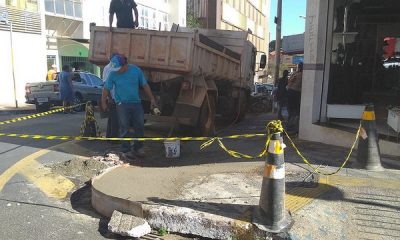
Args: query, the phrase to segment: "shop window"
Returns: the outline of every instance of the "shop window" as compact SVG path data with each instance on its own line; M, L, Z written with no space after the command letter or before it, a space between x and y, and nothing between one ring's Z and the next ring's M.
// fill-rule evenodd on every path
M332 36L331 57L327 104L360 105L367 103L374 103L377 119L382 119L387 118L387 108L391 105L400 105L400 41L398 41L400 37L400 1L343 0L335 0L333 10L333 25L331 30Z

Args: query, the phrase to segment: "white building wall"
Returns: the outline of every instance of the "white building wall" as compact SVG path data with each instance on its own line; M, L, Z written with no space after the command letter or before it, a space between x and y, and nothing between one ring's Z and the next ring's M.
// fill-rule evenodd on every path
M90 23L94 22L98 26L108 26L109 24L109 6L111 1L109 0L85 0L83 3L82 7L83 29L83 38L85 39L89 39L90 37ZM116 19L114 15L114 26L116 23Z
M43 35L27 34L23 33L13 32L14 67L14 72L15 76L17 99L18 103L21 104L25 102L25 84L29 82L34 82L45 81L47 72L45 38ZM0 53L2 53L2 57L0 57L0 78L1 84L0 105L15 105L11 59L10 40L10 33L7 31L0 31L0 37L1 41L0 48Z

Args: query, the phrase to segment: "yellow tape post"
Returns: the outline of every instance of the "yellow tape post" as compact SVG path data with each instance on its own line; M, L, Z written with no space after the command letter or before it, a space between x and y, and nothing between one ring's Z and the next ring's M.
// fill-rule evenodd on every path
M376 119L375 116L375 112L373 111L364 111L362 116L362 120L373 121Z

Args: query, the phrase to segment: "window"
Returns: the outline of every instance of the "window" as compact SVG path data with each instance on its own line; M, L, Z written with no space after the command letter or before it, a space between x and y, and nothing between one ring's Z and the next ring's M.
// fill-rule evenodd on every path
M162 13L162 25L164 29L164 30L168 30L169 29L168 18L168 14L166 13Z
M62 0L55 0L55 11L56 9L55 13L64 15L65 14L64 5L64 1Z
M88 75L90 78L92 85L93 86L101 86L103 85L103 81L101 79L94 75L88 74Z
M82 11L81 0L45 0L45 8L46 12L51 13L68 16L68 17L77 18L82 18Z
M74 17L74 12L73 7L74 9L73 2L71 1L65 1L65 12L67 13L64 13L68 16Z
M48 12L55 12L55 9L54 0L45 0L45 10Z
M159 25L161 22L161 30L165 30L169 29L168 18L168 14L157 10L152 8L147 7L142 5L138 5L138 11L140 12L139 21L139 27L146 29L158 30L159 29Z
M82 18L82 9L81 2L74 2L74 7L75 17L78 18Z

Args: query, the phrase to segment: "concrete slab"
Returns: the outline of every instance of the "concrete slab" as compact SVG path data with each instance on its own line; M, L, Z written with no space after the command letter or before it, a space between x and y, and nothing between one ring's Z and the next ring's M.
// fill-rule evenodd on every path
M260 232L251 222L254 206L258 205L261 189L263 162L228 163L164 168L144 168L128 166L127 165L113 168L92 180L92 203L94 208L103 215L108 216L115 210L145 218L153 228L165 228L172 232L191 234L214 239L227 239L240 236L240 239L253 239L260 236L269 237L271 235ZM286 207L294 216L299 225L303 225L304 219L295 216L312 216L318 210L306 207L317 203L325 208L332 207L338 211L331 215L330 221L335 222L344 228L349 222L340 220L348 209L346 205L341 203L346 192L360 187L375 189L399 189L400 171L389 170L384 173L373 173L360 170L345 169L336 176L320 177L319 184L311 185L302 185L301 179L309 173L300 167L288 163L286 169L288 175L286 183L287 189L285 203ZM303 230L295 227L291 234L298 237L306 237ZM320 199L329 199L331 194L336 195L339 188L343 193L339 197L333 196L334 201L326 201ZM323 232L331 232L329 223ZM330 172L335 169L327 167L324 171ZM321 219L325 219L325 213L321 213ZM354 236L350 232L347 236ZM297 178L292 175L298 174Z

